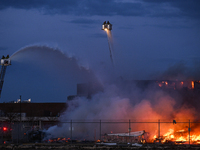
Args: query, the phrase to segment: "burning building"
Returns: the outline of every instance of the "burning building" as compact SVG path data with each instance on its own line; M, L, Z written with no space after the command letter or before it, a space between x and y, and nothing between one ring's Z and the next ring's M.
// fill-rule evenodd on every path
M87 98L88 86L86 86L86 90L82 85L78 87L84 92L81 93L79 98L68 102L69 108L61 118L60 122L64 122L62 127L52 127L50 131L56 136L60 138L65 134L65 138L76 139L90 139L103 141L103 137L108 142L122 141L141 142L155 143L157 142L162 143L185 144L199 143L197 138L195 141L193 137L198 137L199 135L200 128L198 128L199 120L198 113L199 107L198 103L199 99L199 81L195 81L183 80L179 81L177 80L173 81L169 80L134 80L130 81L120 81L117 83L105 86L103 90L97 94L92 95L90 100L81 97L85 92ZM129 133L126 132L129 126L135 131L145 131L144 135L136 136L134 132L129 132L134 135L128 138ZM69 129L71 130L64 130Z

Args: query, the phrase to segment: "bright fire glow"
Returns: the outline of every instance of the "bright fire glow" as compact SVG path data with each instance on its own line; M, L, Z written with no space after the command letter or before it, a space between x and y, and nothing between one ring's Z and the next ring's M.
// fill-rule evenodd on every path
M199 144L200 140L200 133L194 133L190 134L190 135L189 137L189 132L183 129L182 130L174 131L174 129L169 129L165 134L164 133L162 137L161 135L161 140L162 138L161 142L164 143L168 141L177 142L182 143L189 142L189 138L190 140L190 142L193 143ZM156 139L157 137L156 135L152 138Z
M194 89L194 81L191 82L192 89Z

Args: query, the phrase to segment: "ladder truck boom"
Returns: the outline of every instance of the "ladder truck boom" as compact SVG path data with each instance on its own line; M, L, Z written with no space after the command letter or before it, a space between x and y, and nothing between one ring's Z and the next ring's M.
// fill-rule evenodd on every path
M4 81L4 78L7 66L11 65L11 62L9 58L9 55L5 56L7 57L3 56L2 55L1 64L2 68L1 66L0 79L0 96L1 98L1 94Z

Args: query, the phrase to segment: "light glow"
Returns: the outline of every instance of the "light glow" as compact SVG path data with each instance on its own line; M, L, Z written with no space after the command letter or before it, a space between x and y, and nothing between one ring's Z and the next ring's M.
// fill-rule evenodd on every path
M3 127L3 131L7 131L7 128L5 127Z
M191 82L192 89L194 89L194 81Z

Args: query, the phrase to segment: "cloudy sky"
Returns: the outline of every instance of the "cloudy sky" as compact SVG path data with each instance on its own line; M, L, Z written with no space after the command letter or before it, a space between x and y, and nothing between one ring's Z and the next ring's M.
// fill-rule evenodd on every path
M76 58L80 64L96 72L99 76L113 69L111 64L107 38L106 33L101 30L102 23L109 20L113 25L112 35L115 66L114 71L115 77L122 77L125 79L131 79L135 80L142 79L152 79L157 74L178 63L183 63L187 66L192 67L199 62L200 54L200 0L27 0L0 0L0 55L13 54L23 48L30 46L47 46L51 48L58 49L67 56ZM76 83L82 81L75 81L69 84L70 78L66 75L73 71L65 67L65 73L59 70L63 68L52 64L48 58L48 52L44 59L37 56L41 53L36 51L32 54L24 54L17 58L22 60L17 62L13 59L12 66L8 66L5 78L4 87L2 91L1 102L16 100L21 94L23 99L31 98L35 102L49 101L60 102L65 102L68 95L72 95L76 94ZM46 64L42 67L39 65Z

